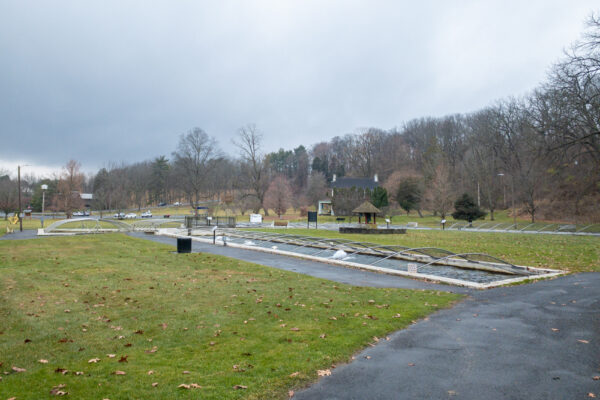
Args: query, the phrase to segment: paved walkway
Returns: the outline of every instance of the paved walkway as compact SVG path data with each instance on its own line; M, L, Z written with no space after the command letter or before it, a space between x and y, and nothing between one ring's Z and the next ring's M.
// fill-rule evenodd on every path
M9 234L5 233L4 235L0 236L0 240L16 240L31 239L38 238L37 234L37 230L27 230L19 231L17 230L13 233Z
M294 399L575 399L589 399L588 392L600 399L600 381L593 378L600 375L600 273L585 273L530 284L479 291L429 283L275 255L194 242L192 250L222 255L353 285L443 290L468 294L466 299L451 309L441 311L405 329L390 335L390 339L358 354L352 363L335 368L330 376L323 378L307 389L297 392ZM174 245L176 239L142 234L130 235ZM32 236L24 233L2 239L24 239Z

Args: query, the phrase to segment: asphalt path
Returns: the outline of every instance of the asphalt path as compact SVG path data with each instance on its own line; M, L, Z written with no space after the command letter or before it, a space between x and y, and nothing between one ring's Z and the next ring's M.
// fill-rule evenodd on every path
M600 273L584 273L528 284L482 291L435 284L319 263L295 258L193 242L193 250L232 257L256 263L349 284L363 286L442 290L466 294L466 299L450 309L440 311L402 330L389 335L389 340L380 340L378 344L355 355L351 363L332 369L332 373L304 390L295 392L294 399L564 399L581 399L600 398L600 373ZM152 235L133 233L132 236L174 245L176 239ZM30 238L30 234L5 235L3 239Z

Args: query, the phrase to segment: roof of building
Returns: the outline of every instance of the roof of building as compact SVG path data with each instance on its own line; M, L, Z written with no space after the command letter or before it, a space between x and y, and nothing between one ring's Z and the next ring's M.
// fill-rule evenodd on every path
M365 201L351 212L355 213L381 213L381 211L368 201Z
M333 188L351 188L353 187L365 189L373 189L379 186L379 183L370 177L341 177L331 182L330 187Z

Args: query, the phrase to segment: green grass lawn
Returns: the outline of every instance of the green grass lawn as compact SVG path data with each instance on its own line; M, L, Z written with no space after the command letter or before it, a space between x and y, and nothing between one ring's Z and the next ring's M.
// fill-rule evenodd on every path
M310 229L260 229L267 232L277 232L315 236L320 237L345 238L353 240L383 244L392 244L410 247L434 247L446 249L458 253L473 252L486 253L516 264L538 267L565 269L575 272L592 271L600 271L600 238L588 236L514 234L504 233L484 233L453 231L408 230L407 234L399 235L371 235L343 234L333 231Z
M172 247L116 234L0 241L0 378L0 400L16 396L19 400L49 398L52 388L68 392L70 398L85 399L243 398L248 399L287 398L288 390L298 389L317 379L317 371L331 369L335 364L348 361L354 353L372 342L385 339L385 335L456 301L460 296L440 292L391 289L360 288L208 254L175 254ZM195 384L203 388L177 388L181 384ZM246 388L233 389L236 384Z

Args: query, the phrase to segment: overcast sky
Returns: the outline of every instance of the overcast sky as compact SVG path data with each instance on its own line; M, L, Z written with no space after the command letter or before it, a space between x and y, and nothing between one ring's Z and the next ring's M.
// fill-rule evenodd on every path
M542 82L550 66L583 31L585 18L599 9L597 0L559 1L377 1L280 0L266 1L47 1L0 0L0 168L15 170L17 164L31 164L28 172L47 173L74 157L89 172L111 162L133 162L171 154L180 135L196 125L215 137L225 151L234 154L231 141L240 125L255 123L263 133L265 151L311 144L369 126L390 129L413 118L474 111L507 96L525 94Z

